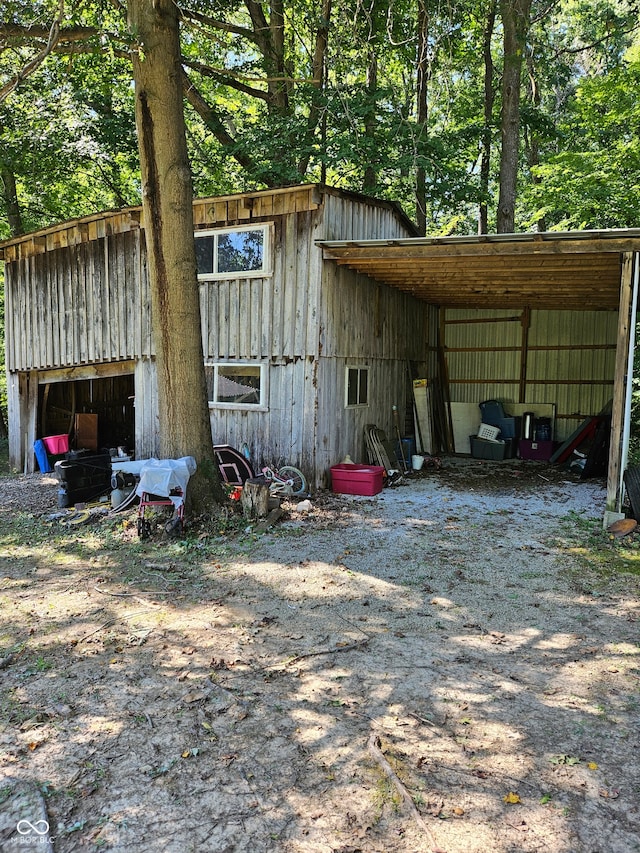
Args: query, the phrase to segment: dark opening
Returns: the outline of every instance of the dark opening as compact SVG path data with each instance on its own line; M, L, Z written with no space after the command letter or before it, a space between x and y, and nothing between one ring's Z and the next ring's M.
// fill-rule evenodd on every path
M52 383L39 386L38 416L37 431L39 437L69 434L71 449L80 449L84 446L94 449L123 447L133 452L135 445L134 383L133 374L122 376ZM97 448L89 447L95 441ZM83 415L94 416L85 418L77 417Z

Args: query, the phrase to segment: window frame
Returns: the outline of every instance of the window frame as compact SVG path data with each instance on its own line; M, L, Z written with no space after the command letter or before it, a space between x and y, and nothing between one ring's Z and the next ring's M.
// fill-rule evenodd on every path
M245 360L231 361L204 359L205 368L213 368L213 400L208 400L208 406L210 410L237 410L267 412L268 410L268 362ZM260 369L260 403L239 403L217 401L219 369L225 367L248 367Z
M226 272L215 271L197 274L198 281L201 282L240 278L254 278L271 276L273 273L271 252L273 226L269 223L256 224L219 228L198 230L194 231L194 242L197 238L208 237L213 237L214 241L213 252L214 267L216 267L218 258L218 237L229 234L256 231L262 231L263 237L262 268L254 270L242 270Z
M365 364L346 364L345 369L344 402L344 407L348 409L365 408L370 406L370 385L369 381L370 377L370 366ZM357 386L357 392L358 402L354 403L349 403L349 383L350 371L358 371ZM360 394L361 382L360 377L362 372L366 373L367 378L366 399L365 403L360 401Z

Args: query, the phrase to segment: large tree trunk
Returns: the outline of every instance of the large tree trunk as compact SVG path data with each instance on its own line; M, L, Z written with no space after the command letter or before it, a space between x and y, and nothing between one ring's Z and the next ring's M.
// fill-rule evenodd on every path
M491 47L495 24L496 10L496 0L491 0L487 13L487 17L483 35L484 87L484 123L482 137L482 145L480 171L480 183L481 199L479 209L478 234L488 234L488 206L493 128L493 110L495 98L494 79L494 67Z
M172 0L128 0L129 24L137 43L132 55L136 98L136 119L141 166L144 223L152 304L153 331L157 362L160 447L163 458L195 457L198 467L189 485L187 501L193 511L211 510L223 495L213 451L204 369L193 224L191 175L185 134L177 9Z
M501 0L500 5L503 28L504 60L502 89L500 184L497 217L497 232L502 233L514 232L518 167L519 163L521 74L523 58L530 21L531 0Z

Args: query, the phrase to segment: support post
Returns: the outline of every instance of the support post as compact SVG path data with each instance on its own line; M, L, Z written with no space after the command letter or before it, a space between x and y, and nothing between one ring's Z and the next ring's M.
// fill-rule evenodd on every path
M618 327L609 458L607 480L607 491L605 512L603 523L605 527L623 516L621 512L623 492L622 479L626 462L625 443L624 439L626 424L630 415L632 369L633 361L630 345L636 319L636 313L638 278L637 270L638 258L637 253L625 252L623 256L621 274ZM634 265L636 269L634 276Z

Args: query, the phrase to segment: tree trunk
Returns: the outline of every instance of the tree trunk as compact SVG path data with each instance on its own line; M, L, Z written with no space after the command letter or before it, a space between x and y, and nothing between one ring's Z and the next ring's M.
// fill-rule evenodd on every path
M177 10L172 0L128 0L129 26L138 44L132 54L136 101L136 119L142 178L143 215L152 303L152 316L158 380L158 399L161 455L167 459L193 455L198 467L189 484L187 503L192 511L212 510L224 497L214 457L205 380L194 238L191 175L187 152L183 110L179 36Z
M24 227L16 189L15 175L10 168L0 163L0 179L2 183L3 191L2 193L10 229L10 233L12 237L21 236L24 232Z
M378 62L375 47L369 50L366 81L368 104L364 120L365 134L370 144L374 140L377 127L377 108L376 97L378 82ZM376 190L378 175L378 165L376 157L370 156L364 170L363 183L363 193L374 196Z
M539 184L541 179L532 172L540 163L540 154L539 137L535 127L531 127L528 131L525 129L524 141L528 167L531 173L531 179L533 184ZM541 102L540 88L537 81L533 60L530 56L527 59L527 67L529 82L528 96L535 111L539 110ZM537 223L538 231L542 232L546 231L546 218L543 216L538 218Z
M512 233L515 227L515 211L519 157L520 121L520 97L522 62L529 27L531 0L501 0L500 5L503 27L504 60L502 87L500 182L497 218L497 233Z
M426 169L423 163L424 155L421 153L426 146L428 135L428 100L429 58L428 54L429 16L427 6L427 0L419 0L418 9L418 48L416 64L417 75L416 82L417 153L418 163L416 170L416 184L415 188L416 204L416 222L418 230L418 234L424 236L426 232Z
M494 68L491 46L495 24L496 10L496 0L492 0L489 7L483 37L484 83L484 123L482 137L482 145L480 171L480 184L481 200L479 209L478 234L488 234L488 205L493 127L493 110L495 98L495 92L493 80Z

